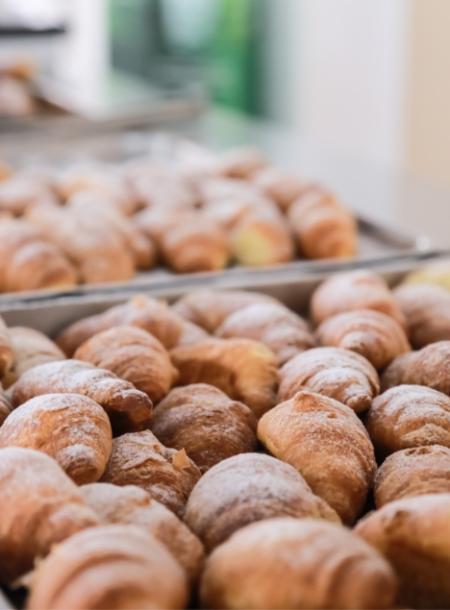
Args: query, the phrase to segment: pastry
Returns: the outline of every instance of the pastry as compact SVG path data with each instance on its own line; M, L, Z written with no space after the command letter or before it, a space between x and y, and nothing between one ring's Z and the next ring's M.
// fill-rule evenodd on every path
M13 364L13 350L9 333L6 325L2 317L0 315L0 379L3 379L5 375L11 368Z
M164 544L185 570L191 580L196 580L202 565L204 551L200 541L176 515L162 504L155 500L144 490L134 485L119 486L108 483L94 483L82 486L80 490L86 502L97 515L103 524L124 524L134 525L141 528Z
M59 610L66 608L77 610L118 610L140 608L180 609L185 608L188 600L188 589L184 571L163 544L154 537L131 525L110 525L90 529L73 536L68 540L54 548L46 560L40 563L32 576L29 597L27 603L28 610Z
M187 386L173 389L159 404L155 410L152 425L152 430L158 439L166 446L181 450L185 449L188 455L203 473L217 463L233 455L254 450L256 446L256 419L251 410L243 403L232 400L217 388L204 384L193 384Z
M37 180L31 176L18 173L11 176L9 179L0 181L0 212L7 212L15 216L22 216L30 208L38 203L47 202L56 203L56 198L49 188L41 181Z
M265 197L255 189L249 188L248 183L244 183L244 187L235 188L223 186L223 193L220 193L220 188L218 188L218 193L205 201L201 211L203 216L216 222L225 230L229 232L236 228L248 218L260 218L265 220L264 226L272 221L279 224L283 217L276 206L272 201ZM270 246L270 228L267 228L267 241L265 245L266 249ZM276 236L279 231L273 231L274 246L276 246ZM265 239L263 234L260 239ZM257 232L259 228L255 226ZM227 194L228 188L230 192Z
M113 440L113 449L109 463L102 480L117 485L136 485L144 489L155 499L180 516L182 516L187 499L193 487L201 474L199 469L183 450L178 451L164 446L158 440L148 429L141 432L125 434Z
M173 313L166 304L143 295L136 295L125 303L110 308L102 313L84 318L70 325L60 333L57 339L58 344L68 357L72 356L78 347L94 335L100 332L120 325L135 326L142 328L156 337L167 349L176 345L182 331L182 323L177 315Z
M325 320L317 330L318 339L322 345L343 348L356 352L363 356L378 370L384 369L396 357L411 350L411 348L404 330L393 318L379 311L362 309L337 314Z
M217 168L217 173L225 177L243 179L250 179L255 173L268 165L268 162L260 150L256 148L248 146L242 146L242 147L230 149L222 153L218 161Z
M109 416L113 429L116 434L131 430L139 430L149 426L152 412L152 403L146 394L134 388L132 384L117 377L111 372L77 360L63 360L40 365L26 371L14 385L11 391L12 405L16 407L36 396L52 393L72 393L85 395L101 405Z
M377 373L368 360L358 354L346 349L331 347L318 347L299 354L285 364L280 371L279 400L286 400L295 396L300 390L305 389L333 398L348 406L358 413L368 409L373 399L379 392L379 381Z
M186 320L182 320L181 325L182 326L181 335L180 335L176 345L177 347L194 345L202 342L209 337L209 334L203 329L199 326L193 323Z
M178 382L180 386L195 383L205 383L215 386L224 392L232 399L241 401L253 410L254 414L258 417L273 406L275 402L278 377L275 357L271 351L261 343L247 339L209 339L191 346L173 348L171 352L172 361L180 374Z
M226 540L237 530L253 522L274 517L288 516L300 518L311 517L340 522L338 515L326 502L314 494L306 482L295 468L268 455L256 453L244 453L227 459L216 465L207 472L194 487L186 506L185 521L204 543L207 550L212 549Z
M207 560L202 580L200 594L203 607L214 609L313 609L388 609L394 606L397 586L396 577L388 562L370 546L353 533L337 525L313 519L294 519L285 517L252 524L240 530L211 554Z
M2 499L2 518L0 522L0 580L3 584L9 583L32 568L35 559L45 556L53 545L81 530L98 524L98 520L92 510L87 507L77 487L65 474L55 461L43 453L29 449L10 447L0 450L0 495Z
M340 516L345 523L351 524L361 512L376 469L373 447L362 423L351 409L333 399L307 391L298 392L292 399L278 405L262 417L258 424L258 438L274 456L294 466L303 476L315 494L324 499Z
M192 226L194 219L198 219L198 216L193 209L180 209L170 206L157 206L144 209L134 216L134 223L143 234L154 243L160 252L164 236L167 232L178 225L185 225Z
M94 335L80 346L74 354L74 358L111 371L119 377L130 382L139 390L146 393L154 403L159 402L169 391L178 374L172 365L169 354L159 340L149 333L140 328L132 326L116 326Z
M0 448L13 446L39 450L46 453L56 461L66 473L76 484L91 483L97 481L103 473L111 453L112 445L112 434L110 422L104 410L90 398L77 394L49 394L35 397L19 406L10 413L0 428Z
M256 186L268 197L275 201L281 210L286 211L294 201L311 188L311 184L301 180L291 173L286 173L275 167L269 166L257 171L252 177L252 183Z
M391 502L375 512L370 513L357 524L356 533L381 552L392 565L399 579L400 586L398 603L410 608L447 608L450 603L450 581L448 577L450 566L450 493L410 497Z

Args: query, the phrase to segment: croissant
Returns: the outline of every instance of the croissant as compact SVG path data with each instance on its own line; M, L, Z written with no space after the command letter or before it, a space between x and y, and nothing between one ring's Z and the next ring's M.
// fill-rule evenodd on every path
M248 183L244 183L244 186L238 185L210 187L206 189L207 194L202 210L203 216L216 222L226 231L231 231L240 225L240 223L251 217L262 217L265 221L265 226L272 221L280 224L280 218L283 218L275 204L256 190L249 187ZM267 228L268 238L270 238L270 229ZM236 183L236 180L229 180L225 182L229 182ZM277 232L274 232L272 236L276 237ZM266 247L270 245L270 241L268 241Z
M185 319L196 324L212 334L224 321L229 315L247 306L262 303L270 303L279 305L278 301L270 296L259 293L240 291L216 291L207 289L189 293L177 301L171 309Z
M147 491L152 497L160 502L180 517L183 513L185 504L192 489L201 474L197 466L186 454L184 450L179 451L165 447L158 440L149 430L125 434L113 440L113 448L110 460L102 481L119 485L137 485Z
M28 610L58 610L65 608L80 610L121 610L127 608L150 608L181 609L186 607L188 596L186 577L181 567L166 548L154 537L131 525L110 525L89 529L76 535L54 548L46 560L40 563L32 576L30 593L27 604Z
M6 179L0 181L0 211L9 213L15 216L21 216L31 207L42 202L55 202L56 200L54 195L48 187L41 181L37 180L30 175L17 173Z
M381 379L383 389L387 389L400 384L415 384L429 387L444 393L450 396L450 341L441 341L424 346L421 350L400 356L395 359L384 372Z
M238 531L226 542L217 548L207 559L201 585L200 595L203 607L215 609L245 608L250 609L270 608L301 609L322 609L326 608L355 609L390 608L394 606L397 587L396 577L388 562L370 546L353 533L337 525L313 519L296 519L285 517L266 520L252 524Z
M5 376L3 380L5 387L9 387L26 371L35 366L49 362L65 359L65 357L63 353L56 344L40 332L31 328L23 327L10 327L8 330L9 338L13 353L13 361L12 366Z
M181 325L182 327L181 334L177 342L176 347L187 346L193 345L202 342L209 337L209 334L199 326L193 323L186 320L182 320Z
M438 445L429 445L399 451L388 457L378 470L375 479L374 493L376 506L379 508L385 504L405 497L439 493L450 493L450 448Z
M51 458L43 453L29 449L12 447L0 449L0 493L2 500L2 518L0 522L0 582L9 583L32 568L34 560L48 553L52 545L61 541L84 528L97 525L98 520L93 512L86 505L77 487Z
M182 322L177 315L173 313L166 304L143 295L138 295L121 305L115 306L99 314L84 318L70 325L60 333L57 339L57 344L70 358L82 344L94 335L100 332L120 325L135 326L142 328L156 337L167 349L176 346L182 330Z
M229 315L217 329L215 333L220 338L245 338L260 341L270 348L277 358L277 363L281 365L300 353L315 346L316 342L305 320L296 314L280 304L264 303L259 303L242 308Z
M169 391L178 374L172 365L169 354L162 344L152 335L140 328L132 326L117 326L94 335L78 348L74 356L77 359L111 371L119 377L132 383L135 387L148 395L153 402L159 402Z
M256 419L252 412L246 405L232 400L217 388L204 384L194 384L174 389L159 404L155 411L152 424L152 430L159 440L167 446L181 450L183 448L203 473L217 463L233 455L254 450L256 446Z
M10 402L3 389L2 385L0 383L0 427L9 414L11 410L11 407Z
M60 289L75 286L77 279L77 275L74 268L57 247L46 241L35 228L23 220L7 219L0 219L0 291L11 292L42 289Z
M12 403L15 407L36 396L52 393L70 393L81 394L90 398L103 407L109 416L115 434L130 430L139 430L148 426L151 418L152 410L152 403L146 394L134 388L132 384L117 377L109 371L95 367L87 363L75 360L61 360L40 365L26 371L14 385L11 392Z
M280 371L279 400L286 400L293 397L299 390L306 389L335 399L346 405L358 413L368 409L373 399L379 392L379 382L377 373L368 360L358 354L346 349L331 347L319 347L299 354L285 364Z
M2 379L8 371L9 371L13 364L13 349L11 344L11 340L8 331L8 329L2 317L0 315L0 379Z
M244 453L224 460L210 469L195 486L186 505L185 520L190 529L196 533L203 542L207 550L211 550L226 540L237 530L255 521L281 516L310 517L340 522L338 515L326 502L314 494L304 479L292 466L265 454L253 453Z
M310 184L301 180L296 176L292 174L286 173L275 167L270 166L261 169L252 175L252 183L260 189L264 195L275 201L282 211L288 210L292 203L312 187Z
M450 603L450 591L448 575L448 558L450 554L450 493L443 493L404 498L390 503L371 513L359 522L355 531L359 535L382 553L391 564L398 575L400 587L398 603L410 608L447 608Z
M257 430L258 438L272 454L297 468L315 493L326 501L339 515L345 523L352 523L362 510L376 467L373 447L362 423L351 409L335 400L307 391L303 391L296 394L294 398L278 405L260 419Z
M261 343L247 339L209 339L191 346L173 348L171 352L172 360L180 375L178 381L179 385L188 385L194 383L206 383L220 389L232 399L241 401L249 407L258 418L275 404L278 375L275 358L272 352Z
M233 231L232 236L232 248L233 254L239 264L251 266L269 266L292 261L295 256L294 243L289 228L283 218L272 220L267 219L258 214L244 217Z
M198 219L198 215L192 209L180 208L173 206L159 206L146 208L134 216L134 222L140 231L157 246L158 250L161 250L164 236L171 229L179 225L185 225L192 226L194 219Z
M340 313L323 321L316 332L321 345L343 348L353 351L363 356L378 370L383 369L396 357L411 350L406 334L402 327L392 318L378 311L363 309Z
M223 153L218 161L217 168L217 173L225 177L241 179L250 179L259 170L267 166L268 162L260 150L256 148L246 146L227 150Z
M196 579L202 565L204 553L201 542L176 515L160 503L153 499L146 491L133 485L119 486L106 483L93 483L83 486L80 490L86 502L99 517L104 524L124 524L134 525L143 529L162 543L178 561L192 580Z
M336 274L325 280L313 293L311 301L311 314L316 324L320 324L323 320L342 312L363 309L379 311L391 317L404 327L405 323L404 316L397 302L382 278L366 270L359 270Z
M366 425L370 436L380 456L384 456L403 449L439 444L450 448L450 398L442 393L427 387L415 385L399 385L388 390L379 396L375 398L367 414Z
M77 484L90 483L98 480L105 470L112 448L112 434L110 422L104 410L90 398L76 394L49 394L36 397L24 403L10 413L0 428L0 448L13 446L39 450L51 456Z
M428 284L407 284L397 288L394 292L395 297L401 308L406 319L408 332L412 343L415 348L421 348L428 344L443 340L450 340L450 293L444 288Z
M301 252L305 257L314 259L335 258L345 258L355 256L357 249L357 224L352 214L338 202L334 196L317 188L308 190L291 204L287 213Z

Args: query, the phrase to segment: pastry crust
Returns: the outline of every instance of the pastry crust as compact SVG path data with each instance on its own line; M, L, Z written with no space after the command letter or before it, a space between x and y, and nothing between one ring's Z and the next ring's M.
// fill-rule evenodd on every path
M275 404L278 376L275 355L262 343L246 339L209 339L191 346L174 348L171 352L172 361L180 373L179 384L184 385L195 383L207 383L220 389L232 399L242 401L259 417Z
M427 387L415 385L399 385L386 391L375 399L367 414L366 425L370 436L379 455L384 456L403 449L439 444L450 448L450 398L442 393Z
M32 568L35 559L45 556L52 546L84 528L98 525L98 520L93 512L86 505L77 487L66 475L53 459L41 452L23 448L9 447L0 450L0 493L2 500L2 518L0 522L0 582L9 583Z
M373 399L379 392L379 381L377 373L368 360L358 354L346 349L330 347L321 347L306 351L298 355L284 365L280 372L279 400L285 400L294 397L296 393L303 389L307 389L339 401L359 413L368 409Z
M130 525L111 525L89 529L76 535L54 548L47 559L39 564L32 577L30 593L27 604L28 610L75 608L79 610L121 610L125 608L151 608L180 609L185 608L188 600L188 590L185 575L181 567L166 548L157 539Z
M154 335L167 349L176 346L182 330L182 322L165 303L142 295L136 295L125 303L110 308L102 313L84 318L70 325L58 335L57 342L60 348L65 352L68 357L72 356L81 344L97 333L117 326L128 325L139 327Z
M13 364L13 351L10 336L6 325L2 317L0 315L0 380L2 380L7 372L10 370Z
M113 447L111 457L102 481L119 485L136 485L144 489L155 499L180 516L183 514L185 504L194 485L201 475L200 471L184 450L179 451L163 446L149 429L145 431L125 434L113 440Z
M299 518L310 517L340 522L338 515L326 502L314 494L306 482L295 468L268 455L253 453L245 453L224 460L209 470L194 487L186 506L185 521L204 543L208 551L227 540L235 531L253 522L275 517L288 516Z
M256 419L252 411L243 403L231 400L228 396L215 387L205 384L194 384L173 389L156 408L152 423L152 430L159 440L165 445L179 450L184 449L203 473L219 462L233 455L255 450L256 444Z
M404 315L385 282L381 277L367 270L357 270L333 275L322 283L314 292L311 301L311 314L315 323L319 324L328 318L342 312L364 309L379 311L393 318L404 327L405 323Z
M141 430L149 425L152 412L152 403L146 394L134 388L132 384L117 377L109 371L95 367L87 363L76 360L63 360L40 365L26 371L14 385L11 391L12 404L15 407L36 396L52 393L70 393L81 394L90 398L102 406L110 418L113 429L116 434L131 430Z
M51 456L78 485L97 481L103 473L111 453L112 445L112 434L110 422L104 410L90 398L76 394L49 394L36 397L24 403L10 413L0 428L0 448L13 446L39 450Z
M182 327L181 334L177 342L176 348L177 347L194 345L200 343L206 339L209 338L209 334L203 329L199 326L193 323L186 320L182 320L181 325Z
M207 560L202 580L200 595L203 607L217 609L259 608L316 609L332 608L351 609L391 608L394 604L397 586L395 574L387 561L371 547L353 533L337 525L312 519L279 518L267 520L247 526L234 534L229 540L215 550Z
M176 515L162 504L151 498L150 494L135 485L119 486L107 483L93 483L82 486L80 490L86 502L97 515L103 524L114 524L133 525L141 528L164 544L185 570L191 580L195 582L201 569L204 555L203 547L200 541Z
M396 571L400 586L398 603L413 608L447 608L450 603L450 581L448 577L450 566L450 493L444 493L405 498L392 502L371 513L359 522L356 528L356 532L384 555Z
M405 497L439 493L450 493L450 448L438 445L432 445L407 449L394 453L386 459L378 470L375 479L374 494L377 509L385 504Z
M140 328L131 326L116 326L116 327L100 332L89 339L78 348L74 355L75 359L81 360L111 371L119 377L130 382L139 390L147 394L154 403L158 402L167 394L178 375L177 371L172 365L169 354L162 344L152 335Z
M313 491L335 509L345 523L353 523L363 508L368 491L371 486L376 467L373 448L365 428L351 409L335 400L307 391L303 391L296 394L292 399L278 405L262 417L258 424L258 438L273 455L294 466L303 476Z
M378 311L362 309L338 314L327 319L317 328L317 336L322 345L344 348L355 352L363 356L378 370L384 369L396 357L411 350L411 348L404 330L394 319Z

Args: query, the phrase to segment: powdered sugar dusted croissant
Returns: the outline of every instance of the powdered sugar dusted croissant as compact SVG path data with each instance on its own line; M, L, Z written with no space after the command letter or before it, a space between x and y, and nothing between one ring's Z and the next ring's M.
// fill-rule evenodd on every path
M26 371L14 385L11 392L13 406L17 406L36 396L52 393L70 393L81 394L92 399L103 407L109 416L114 430L117 434L129 430L139 430L149 426L152 412L152 403L146 394L134 388L132 384L117 377L111 372L77 360L63 360L40 365Z
M284 365L280 372L279 399L284 400L294 397L299 390L306 389L335 399L345 404L358 413L368 409L372 400L379 393L379 382L377 373L368 360L358 354L346 349L330 347L321 347L306 351L298 355Z

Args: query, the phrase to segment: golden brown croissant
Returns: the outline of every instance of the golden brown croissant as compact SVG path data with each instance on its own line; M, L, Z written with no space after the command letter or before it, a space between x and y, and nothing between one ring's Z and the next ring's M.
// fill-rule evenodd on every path
M385 504L405 497L439 493L450 493L450 448L439 445L429 445L398 451L387 458L378 470L375 479L374 494L376 506L379 508Z
M0 315L0 379L4 378L5 374L10 370L13 364L13 359L14 359L10 336L6 325L2 317Z
M61 360L40 365L26 371L14 385L11 392L12 403L15 407L36 396L52 393L70 393L81 394L90 398L103 407L109 416L115 434L130 430L141 430L149 425L152 412L152 403L146 394L134 388L132 384L117 377L109 371L95 367L90 364L75 360Z
M345 523L352 523L362 510L376 467L373 448L365 428L351 409L335 400L307 391L303 391L296 394L294 398L278 405L262 417L258 424L258 438L272 454L297 468L315 493L326 501L340 516Z
M405 498L392 502L371 513L359 522L356 528L356 532L384 555L394 568L399 578L400 589L398 603L413 608L447 608L450 602L449 560L450 552L450 493L444 493Z
M201 585L200 595L203 607L215 609L231 609L242 608L251 609L270 608L321 610L327 608L354 609L393 608L397 587L396 576L388 562L372 548L352 532L337 525L313 519L295 519L286 517L267 520L250 525L238 531L226 542L215 550L207 559Z
M379 381L377 373L368 360L358 354L346 349L330 347L321 347L308 350L296 356L285 364L280 371L279 400L286 400L293 397L299 390L306 389L333 398L348 406L358 413L368 409L373 399L379 392Z
M183 514L185 504L194 485L201 475L200 471L193 461L189 458L184 450L179 451L163 446L149 429L145 431L125 434L113 440L113 449L107 469L102 480L117 485L137 485L147 491L152 497L160 502L179 516Z
M345 258L355 256L357 249L357 224L352 214L340 204L334 196L318 188L309 190L292 203L288 211L288 217L297 240L300 251L305 257L314 259L331 258Z
M280 516L311 517L340 522L338 515L326 502L314 494L304 479L292 466L265 454L253 453L244 453L222 461L209 470L195 486L186 505L185 518L186 523L204 542L206 549L210 550L222 543L236 531L252 522Z
M10 414L11 410L11 405L9 400L5 393L1 384L0 382L0 426L1 426L8 415Z
M258 303L240 309L229 315L217 329L215 333L220 338L245 338L259 341L267 345L276 356L279 365L283 364L288 360L300 353L317 345L306 321L301 317L280 304L264 303Z
M13 446L39 450L51 456L77 484L96 482L103 473L111 453L112 445L112 434L110 422L104 410L90 398L77 394L49 394L36 397L24 403L10 413L0 428L0 448Z
M223 152L218 161L217 168L218 174L230 178L245 179L249 179L259 170L267 166L268 162L260 150L256 148L248 146L237 147Z
M131 525L110 525L89 529L76 535L54 548L46 560L40 563L32 576L30 593L27 603L28 610L59 610L66 608L77 610L116 610L144 608L185 609L188 599L188 589L184 571L166 548L154 537Z
M382 278L366 270L359 270L335 274L323 282L314 292L311 301L311 313L316 325L336 314L357 309L367 309L379 311L393 318L404 327L405 325L404 316L397 302Z
M0 291L6 291L10 292L41 289L57 289L75 286L77 279L77 275L74 268L57 247L45 240L41 234L31 225L23 220L7 219L0 219Z
M5 387L9 387L26 371L35 366L49 362L65 359L64 355L57 345L42 333L31 328L25 327L10 327L8 332L13 352L13 362L12 366L5 376L3 380Z
M199 326L191 322L182 319L181 326L182 324L182 329L181 334L178 340L176 345L177 347L184 346L194 345L195 344L200 343L209 337L209 334Z
M167 349L176 346L182 330L182 322L176 314L164 303L142 295L137 295L125 303L110 308L102 313L84 318L70 325L60 333L57 339L58 346L71 358L80 345L99 332L121 325L134 326L142 328L157 338Z
M112 372L117 376L130 382L139 390L146 393L155 403L160 401L169 391L178 374L176 370L172 365L169 354L162 344L152 335L140 328L132 326L116 326L99 333L90 338L78 348L74 355L75 359L81 360Z
M444 393L450 396L450 341L442 341L430 344L417 351L405 354L396 358L384 372L381 379L383 390L402 384L415 384L429 387Z
M227 291L218 291L207 289L189 293L178 300L172 308L176 313L185 319L196 324L212 334L224 321L229 315L247 306L260 303L270 303L280 305L277 300L267 295L260 293L233 290Z
M448 290L438 286L427 284L404 284L393 292L406 318L408 332L413 346L418 349L430 343L444 340L450 340L450 294Z
M275 404L278 375L275 356L266 346L261 343L247 339L209 339L195 345L175 348L171 352L172 361L179 372L179 385L186 385L194 383L206 383L217 387L227 394L230 398L244 402L254 413L258 418Z
M281 210L286 211L294 201L311 188L310 183L302 181L298 177L291 173L286 173L275 167L271 166L261 169L252 175L252 183L260 189L266 196L275 201Z
M0 521L0 582L9 583L32 568L34 560L48 553L52 545L70 536L81 529L98 525L98 520L92 510L87 507L77 487L65 474L56 462L42 452L14 447L0 449L0 493L2 500L2 517Z
M399 385L388 390L374 400L366 418L366 425L370 436L380 456L385 456L398 450L436 444L443 445L450 448L450 398L442 393L427 387L415 385Z
M364 309L340 313L323 321L317 330L317 335L322 345L343 348L356 352L365 357L377 370L384 369L395 357L411 350L411 348L403 328L392 318L378 311Z
M133 485L119 486L108 483L94 483L82 486L80 490L86 502L97 515L104 524L125 524L134 525L143 529L164 544L186 571L191 580L196 580L202 564L204 553L202 544L183 522L178 519L174 513L155 500L143 489Z
M185 449L190 458L194 461L203 473L217 463L233 455L254 450L256 446L256 419L251 410L242 403L232 400L217 388L206 384L194 384L173 389L162 401L155 410L151 430L164 445L177 449Z

